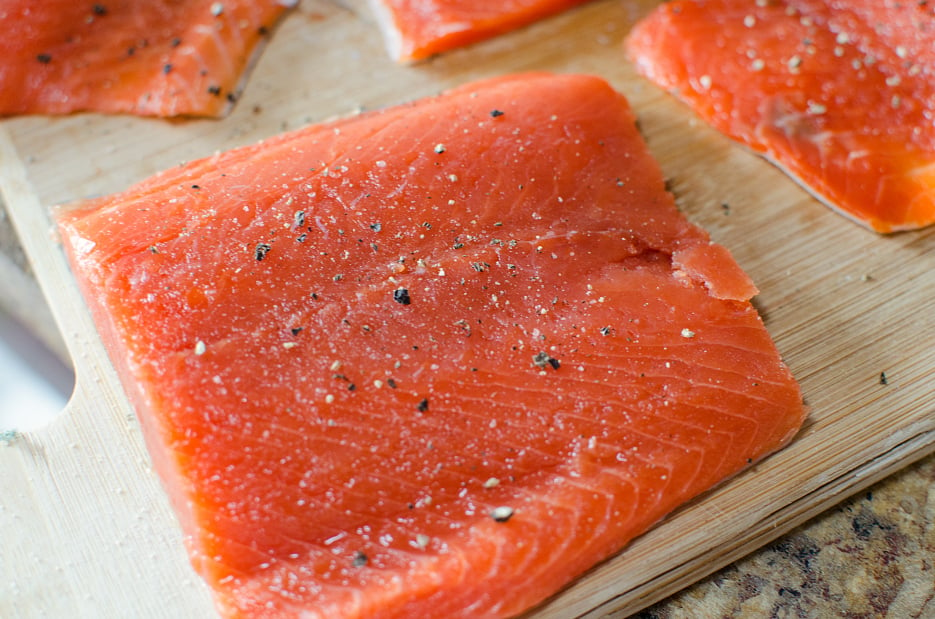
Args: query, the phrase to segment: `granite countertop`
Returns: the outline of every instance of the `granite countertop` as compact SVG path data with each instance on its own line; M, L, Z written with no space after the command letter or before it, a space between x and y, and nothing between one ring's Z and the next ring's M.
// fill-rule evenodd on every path
M935 619L935 455L930 455L845 501L770 544L675 595L635 615L641 619L690 619L716 617L791 617L903 618Z
M855 496L838 505L768 545L636 615L642 619L738 617L762 617L935 618L935 455L929 455ZM0 307L35 333L52 351L69 361L63 344L0 201Z

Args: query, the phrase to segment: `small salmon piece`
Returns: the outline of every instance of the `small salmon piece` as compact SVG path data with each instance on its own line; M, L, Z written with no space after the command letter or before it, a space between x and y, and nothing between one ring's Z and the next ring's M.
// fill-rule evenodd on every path
M589 0L516 0L511 2L484 0L371 0L371 4L382 28L390 55L400 62L412 62L500 35L584 3Z
M164 117L187 116L225 116L240 93L241 81L264 40L287 8L296 4L298 0L105 0L98 2L67 0L3 0L0 4L0 69L0 116L31 114L55 115L83 111Z
M150 452L184 529L193 565L214 590L218 608L227 617L389 618L508 617L542 602L679 505L789 442L805 416L800 391L749 300L757 289L725 249L680 214L622 96L599 77L526 73L470 84L430 99L292 132L164 172L119 194L94 199L57 213L65 249L142 425Z
M852 0L846 3L827 0L771 0L767 1L681 0L665 3L634 28L627 40L627 51L643 74L687 103L698 115L726 134L774 162L826 204L867 227L881 233L918 228L935 223L935 3L884 0Z

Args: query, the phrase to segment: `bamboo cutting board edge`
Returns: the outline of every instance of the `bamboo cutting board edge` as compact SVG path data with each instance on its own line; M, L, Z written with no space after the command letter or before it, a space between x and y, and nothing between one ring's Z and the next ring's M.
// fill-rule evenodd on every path
M177 522L153 472L135 420L60 247L55 242L48 212L38 201L7 132L0 127L0 190L73 360L76 373L76 389L62 414L43 430L12 436L0 450L0 487L5 488L0 520L5 536L0 572L10 595L0 595L0 615L14 617L54 616L107 617L213 616L207 589L189 566Z
M723 543L702 553L686 555L671 568L654 567L650 574L643 574L643 580L614 595L613 588L620 588L621 574L611 566L604 568L607 572L605 595L610 598L603 602L593 591L597 585L589 583L581 587L587 594L580 612L575 612L574 617L596 619L603 617L627 617L670 596L773 541L847 498L862 491L895 472L935 452L935 430L928 428L921 431L870 462L763 516L741 536L731 536ZM579 585L573 584L563 594L529 617L562 619L569 616L573 592ZM678 525L670 525L666 531L667 520L644 538L637 539L624 553L643 546L652 546L652 539L678 534ZM630 572L640 571L635 560L630 562ZM679 510L671 518L678 518Z

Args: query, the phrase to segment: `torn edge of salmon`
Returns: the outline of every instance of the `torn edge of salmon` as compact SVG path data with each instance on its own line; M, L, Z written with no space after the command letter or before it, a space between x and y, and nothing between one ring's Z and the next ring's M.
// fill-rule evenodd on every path
M0 53L4 66L0 74L0 116L35 114L56 115L85 112L162 117L220 117L227 114L240 96L240 91L261 50L285 11L295 6L298 0L133 0L117 2L76 2L72 0L9 0L0 12L0 30L17 35L0 37Z
M387 50L392 58L401 63L411 63L504 34L582 4L589 0L520 0L512 2L502 2L459 0L370 0L370 5L382 32Z
M857 0L845 4L818 0L785 0L739 2L682 0L663 4L634 27L625 45L638 70L657 85L672 92L715 128L764 156L824 203L849 218L877 232L884 233L920 228L935 223L935 7L931 3Z
M308 617L508 617L532 608L623 547L675 508L789 443L806 415L799 389L749 299L756 289L727 251L679 213L625 98L600 78L576 75L523 74L469 84L430 99L306 128L166 171L119 194L97 198L56 212L63 243L92 314L139 418L154 464L183 526L193 566L210 585L222 614L230 617L296 613Z

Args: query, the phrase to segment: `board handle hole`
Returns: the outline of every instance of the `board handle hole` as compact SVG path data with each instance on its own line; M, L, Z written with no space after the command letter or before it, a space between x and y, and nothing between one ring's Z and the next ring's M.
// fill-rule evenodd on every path
M49 329L38 332L26 326L24 320L14 315L6 308L0 308L0 435L37 430L45 426L63 411L75 385L75 375L70 359L47 306L40 300L40 307L32 306L29 311L39 314L45 312L48 316Z

